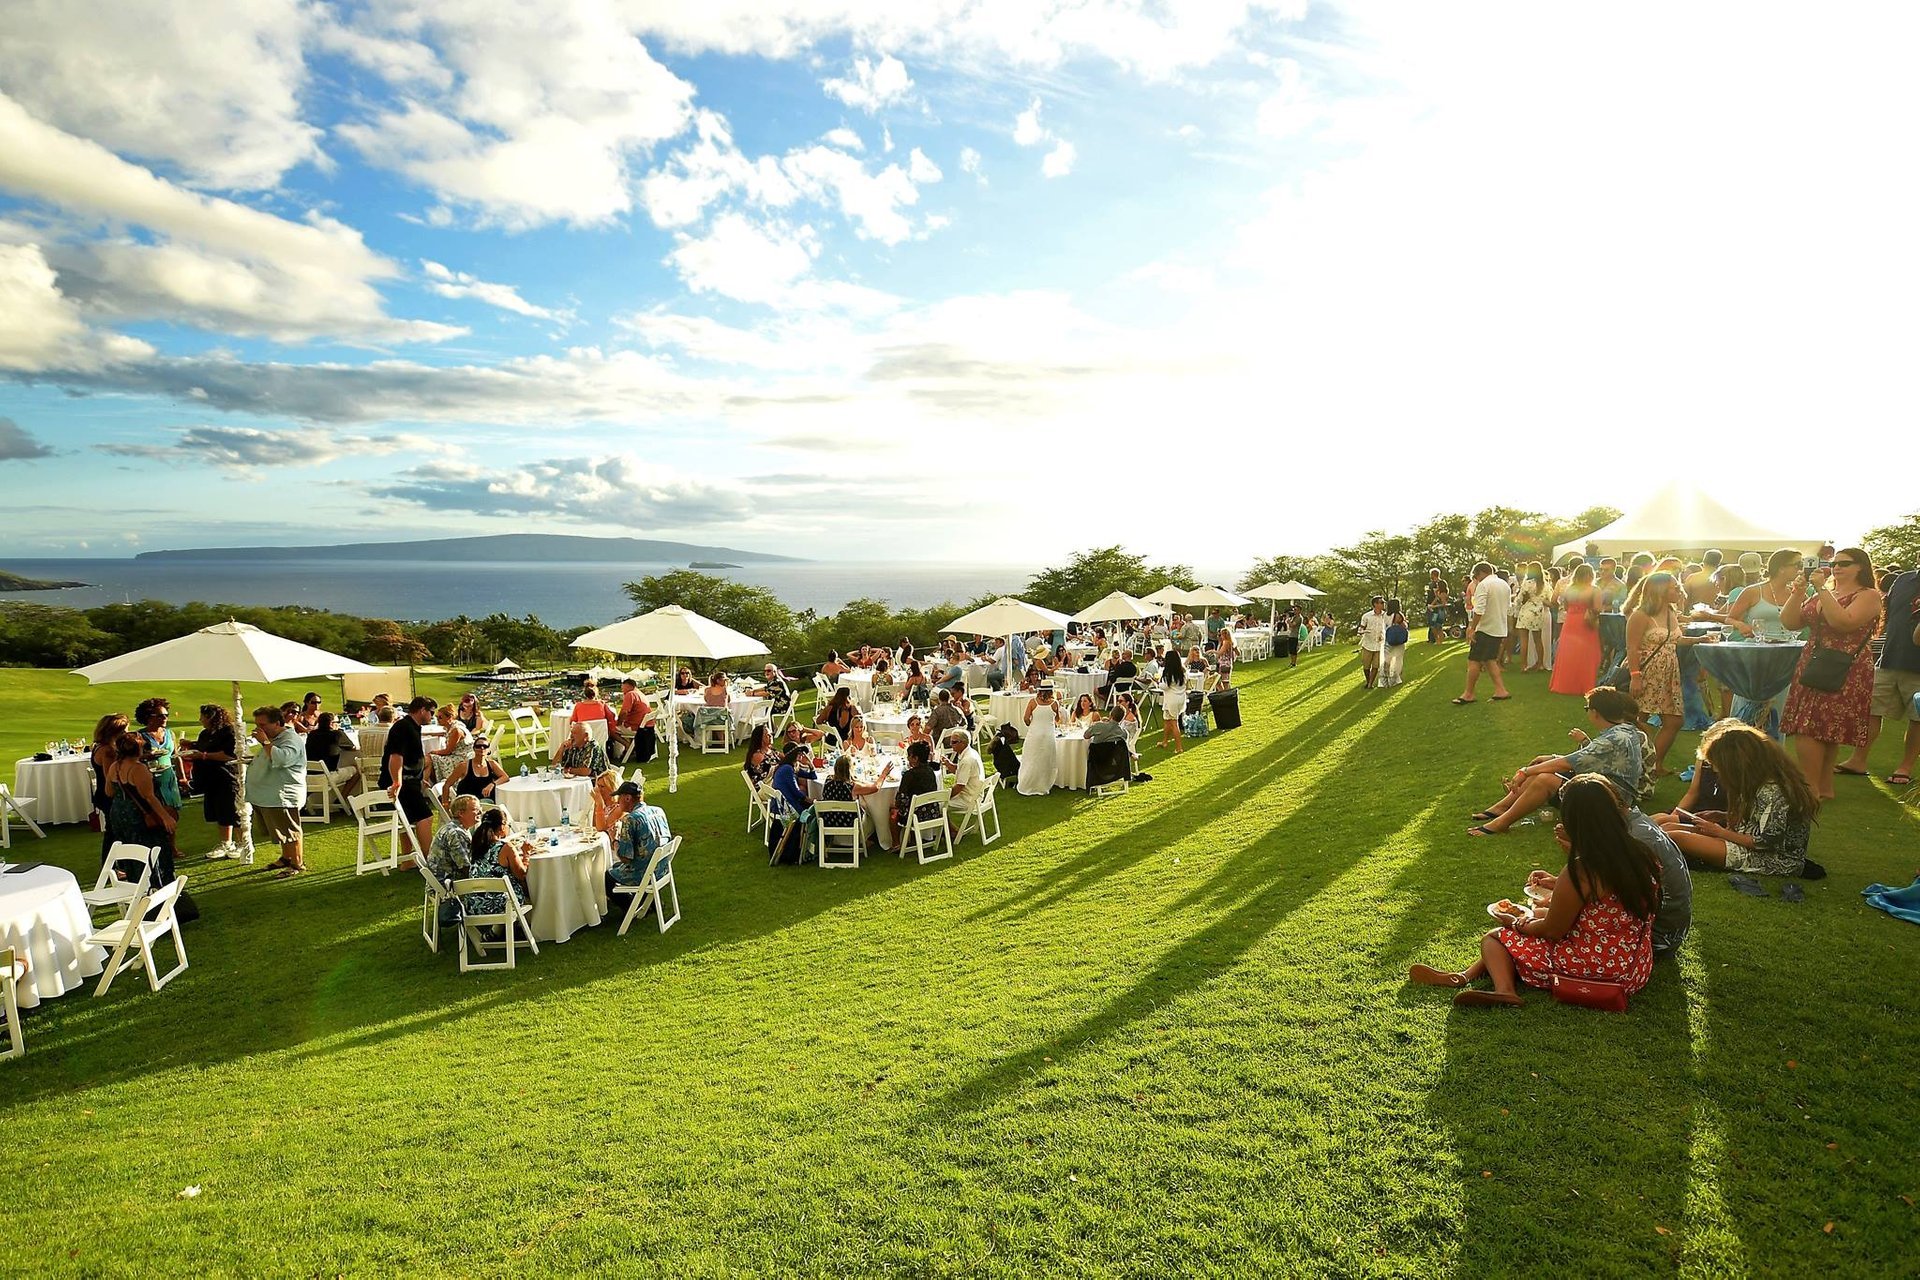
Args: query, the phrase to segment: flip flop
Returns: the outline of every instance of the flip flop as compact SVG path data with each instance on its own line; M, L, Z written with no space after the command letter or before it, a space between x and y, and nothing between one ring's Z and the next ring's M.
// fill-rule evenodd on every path
M1803 887L1795 882L1790 882L1783 886L1781 897L1785 901L1797 903L1804 902L1806 897Z
M1471 705L1477 702L1479 699L1470 699L1462 697L1457 697L1452 700L1453 705Z
M1469 989L1458 991L1453 1000L1454 1005L1469 1007L1520 1007L1524 1003L1520 996L1491 991Z
M1498 701L1511 700L1512 694L1508 694L1506 695L1493 695L1489 700Z
M1476 825L1468 829L1468 834L1476 836L1501 836L1507 833L1503 831L1496 831L1484 825Z
M1483 810L1470 815L1471 819L1477 823L1482 823L1490 820L1498 816L1495 811L1489 810Z
M1747 896L1764 898L1769 896L1768 892L1763 884L1758 880L1748 876L1736 874L1728 876L1728 884L1738 892Z
M1415 964L1410 967L1408 978L1410 982L1422 985L1457 988L1463 987L1467 984L1465 978L1457 972L1444 971L1422 964Z
M1842 766L1836 766L1834 773L1849 776L1862 777L1866 777L1870 776L1870 771L1862 769L1855 769Z

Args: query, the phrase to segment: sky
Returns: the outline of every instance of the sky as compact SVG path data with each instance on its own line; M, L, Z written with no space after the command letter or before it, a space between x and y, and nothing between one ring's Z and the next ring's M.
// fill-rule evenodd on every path
M1113 541L1164 562L1238 563L1496 504L1567 515L1598 503L1629 509L1668 479L1693 480L1752 518L1840 542L1919 507L1920 81L1908 69L1920 8L1904 5L1317 4L1306 0L279 0L10 0L0 39L0 557L123 556L142 549L542 532L650 536L823 558L1045 563Z

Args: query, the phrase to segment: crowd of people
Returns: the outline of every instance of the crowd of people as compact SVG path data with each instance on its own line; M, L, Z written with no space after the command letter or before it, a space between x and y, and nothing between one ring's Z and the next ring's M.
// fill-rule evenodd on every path
M1693 561L1647 553L1619 561L1594 555L1549 570L1534 562L1504 573L1481 561L1457 598L1435 571L1428 590L1429 642L1440 642L1455 604L1464 601L1469 674L1458 705L1474 703L1483 675L1495 701L1511 697L1503 667L1518 652L1521 670L1550 669L1552 692L1581 690L1592 731L1571 729L1575 750L1539 754L1513 772L1498 800L1472 815L1471 836L1502 836L1551 805L1560 814L1553 833L1567 860L1558 874L1535 872L1525 887L1531 908L1505 900L1494 905L1502 923L1483 937L1479 959L1462 970L1412 966L1411 981L1457 989L1457 1004L1518 1005L1521 985L1554 989L1557 996L1619 1007L1650 979L1655 959L1673 952L1690 924L1693 870L1734 872L1743 891L1766 893L1753 877L1823 878L1826 868L1808 856L1820 811L1837 798L1836 778L1867 775L1867 753L1887 720L1906 725L1902 756L1888 783L1910 785L1920 742L1920 571L1893 569L1878 573L1864 548L1825 549L1819 558L1788 550L1728 562L1716 551ZM1664 811L1646 813L1684 715L1680 647L1716 642L1725 635L1803 641L1791 684L1781 696L1778 738L1751 720L1722 715L1702 732L1680 801ZM1617 654L1607 654L1596 619L1618 610L1626 621Z

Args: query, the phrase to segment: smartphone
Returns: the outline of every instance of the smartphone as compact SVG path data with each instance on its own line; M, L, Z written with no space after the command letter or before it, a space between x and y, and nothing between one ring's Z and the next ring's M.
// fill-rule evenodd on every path
M1697 824L1698 820L1694 814L1682 809L1677 808L1672 812L1679 818L1690 825Z

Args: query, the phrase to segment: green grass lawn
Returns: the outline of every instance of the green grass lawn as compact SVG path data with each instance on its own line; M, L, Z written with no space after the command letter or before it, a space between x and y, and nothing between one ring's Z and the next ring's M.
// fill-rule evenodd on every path
M686 843L678 867L684 918L672 932L589 930L506 973L464 975L421 944L417 876L353 877L350 825L309 834L310 875L294 881L198 856L211 842L194 806L183 816L181 864L206 915L188 931L192 968L157 996L124 976L105 1000L70 994L28 1017L29 1056L0 1066L0 1254L13 1274L505 1273L1132 1274L1912 1275L1920 1252L1920 930L1861 905L1863 884L1908 881L1920 860L1920 817L1877 782L1843 779L1812 850L1831 872L1800 904L1742 898L1711 874L1698 877L1693 935L1624 1016L1565 1008L1536 993L1522 1011L1453 1011L1444 992L1403 984L1409 962L1462 963L1490 923L1483 910L1556 852L1546 826L1475 841L1463 829L1514 764L1563 744L1580 708L1526 676L1513 703L1455 708L1463 651L1413 646L1403 688L1364 693L1349 650L1241 668L1246 727L1147 764L1156 780L1116 799L1001 797L1007 839L924 869L884 856L851 873L769 868L744 826L736 762L686 756L679 795L660 798ZM51 672L0 671L0 758L11 761L140 693ZM59 861L91 881L98 837L64 827L11 855ZM221 689L164 689L185 710ZM1879 773L1893 766L1897 733L1875 753Z

